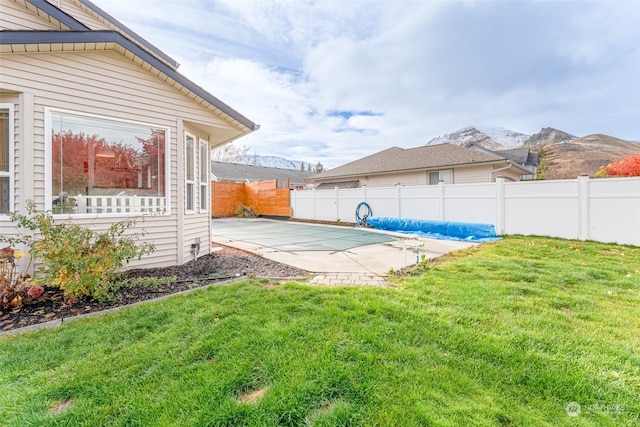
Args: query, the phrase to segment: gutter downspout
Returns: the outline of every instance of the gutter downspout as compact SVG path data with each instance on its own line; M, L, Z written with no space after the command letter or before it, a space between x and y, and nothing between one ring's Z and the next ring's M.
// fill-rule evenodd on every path
M494 182L495 180L495 178L493 176L494 173L509 169L510 168L512 167L512 163L508 160L507 161L507 166L502 168L497 169L490 171L490 182Z

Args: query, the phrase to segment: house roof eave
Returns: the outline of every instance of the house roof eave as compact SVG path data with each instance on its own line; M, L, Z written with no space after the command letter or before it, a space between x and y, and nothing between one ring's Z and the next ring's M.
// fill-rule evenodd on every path
M39 50L47 45L60 44L73 44L72 50L89 50L86 43L114 43L120 46L168 77L166 80L174 80L170 84L180 91L181 87L186 88L189 93L201 98L204 102L210 105L220 112L223 119L228 122L236 122L251 131L258 130L259 126L228 105L151 54L116 31L4 31L0 31L0 45L5 53L8 50L3 47L11 47L10 51L14 50L14 45L37 45ZM15 49L19 52L24 52L24 49ZM228 116L231 120L224 117Z
M96 16L114 30L122 34L143 48L148 50L152 54L172 68L177 70L179 63L143 38L116 19L101 9L92 2L88 0L76 0L90 13ZM25 0L25 2L36 8L50 18L60 22L61 26L65 26L74 31L88 31L92 29L90 28L72 16L68 14L53 4L45 0Z
M518 170L521 172L520 175L529 175L533 172L532 171L527 169L520 165L509 160L507 160L505 161L511 165L511 167L512 167Z
M104 20L116 29L120 30L125 36L130 38L135 42L145 49L148 49L150 52L175 70L177 70L180 64L172 58L123 24L118 20L100 8L92 2L88 0L77 0L78 2Z
M73 17L63 11L54 5L44 0L24 0L29 4L66 26L71 30L80 31L85 31L90 30L88 27Z

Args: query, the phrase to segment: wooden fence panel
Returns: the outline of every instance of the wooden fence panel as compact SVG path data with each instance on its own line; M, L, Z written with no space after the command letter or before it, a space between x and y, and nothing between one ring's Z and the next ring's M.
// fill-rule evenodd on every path
M233 216L236 209L240 202L244 204L245 196L245 188L244 184L240 183L212 182L211 185L211 216L221 216L219 217Z
M233 216L235 210L240 202L244 205L253 207L260 215L271 216L292 217L292 209L290 205L290 192L289 188L277 188L277 180L270 180L247 183L230 183L212 182L211 189L212 211L212 216Z

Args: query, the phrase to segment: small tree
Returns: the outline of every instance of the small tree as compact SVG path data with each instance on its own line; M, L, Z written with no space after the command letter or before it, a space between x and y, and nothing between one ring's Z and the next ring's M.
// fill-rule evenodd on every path
M545 178L545 174L550 171L552 167L558 159L559 157L557 153L553 151L551 144L547 143L543 143L537 147L537 151L539 155L539 165L536 171L536 179L541 180Z
M321 173L325 171L325 169L321 162L318 162L315 167L314 171L316 174Z
M633 154L613 162L605 166L601 167L596 176L600 177L615 176L640 176L640 153Z

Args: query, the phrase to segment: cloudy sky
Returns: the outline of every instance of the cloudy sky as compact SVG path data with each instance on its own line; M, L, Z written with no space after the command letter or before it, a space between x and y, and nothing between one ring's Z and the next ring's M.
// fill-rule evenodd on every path
M332 167L393 146L408 148L423 145L431 139L468 126L497 126L531 135L544 127L553 127L578 136L601 133L640 142L640 0L565 1L345 0L93 0L95 4L181 63L179 71L258 124L262 129L235 142L261 155L273 155Z

